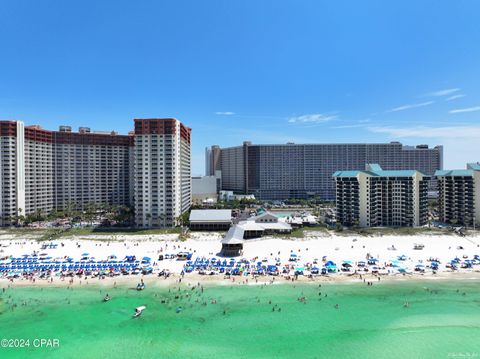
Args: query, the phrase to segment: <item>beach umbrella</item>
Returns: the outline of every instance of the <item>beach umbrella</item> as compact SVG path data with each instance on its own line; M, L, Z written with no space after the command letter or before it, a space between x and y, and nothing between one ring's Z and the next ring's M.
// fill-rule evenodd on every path
M391 260L390 262L393 268L394 267L398 267L399 265L399 264L398 260Z

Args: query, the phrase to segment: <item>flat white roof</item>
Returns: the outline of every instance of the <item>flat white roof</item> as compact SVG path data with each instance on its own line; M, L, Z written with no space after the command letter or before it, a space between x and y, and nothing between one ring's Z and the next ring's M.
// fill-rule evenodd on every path
M189 221L192 222L231 222L232 216L232 210L224 209L198 209L196 210L192 210L190 214Z
M289 224L282 222L277 222L275 223L259 223L259 225L263 227L266 230L292 230L292 228Z
M292 228L289 224L282 222L256 222L252 220L249 220L245 221L239 222L238 226L243 228L244 230L249 231L254 231L275 230L292 230Z
M252 231L262 231L265 229L260 225L262 224L258 224L254 221L246 220L248 221L243 221L239 222L237 226L238 226L242 228L245 230Z

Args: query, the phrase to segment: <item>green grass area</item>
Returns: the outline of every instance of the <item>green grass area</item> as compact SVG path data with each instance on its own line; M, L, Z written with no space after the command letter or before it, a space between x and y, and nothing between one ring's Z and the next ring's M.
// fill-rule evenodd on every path
M44 233L48 231L48 229L30 228L2 228L4 229L0 229L0 234L13 234L17 235L26 234L40 234Z
M305 237L305 232L309 232L310 231L328 233L328 229L323 225L318 225L314 226L311 226L299 228L294 229L291 233L290 235L286 235L290 238L301 238Z
M448 235L455 234L452 232L432 227L428 228L421 227L417 228L411 227L406 227L390 228L384 227L386 228L366 228L352 229L352 228L340 230L331 230L330 232L333 234L349 236L354 235L372 236L391 235L410 235L429 234Z
M102 234L120 235L127 234L149 235L160 234L181 234L181 228L179 227L163 229L158 228L156 229L125 228L98 228L86 227L84 228L79 228L69 229L66 235L79 235Z
M344 236L372 236L395 235L401 235L405 236L412 235L428 234L433 235L437 234L440 235L455 235L455 233L453 232L436 228L414 228L410 227L392 228L360 228L356 229L350 228L345 228L341 230L337 230L329 229L319 224L318 226L306 227L294 229L290 235L279 236L279 237L292 238L304 238L306 232L320 232L324 234ZM475 232L469 231L470 234Z
M9 228L0 230L0 234L25 235L37 235L39 241L45 241L59 239L72 236L76 236L83 240L99 240L108 241L115 240L115 236L120 235L141 235L143 236L165 234L178 234L180 240L188 240L189 234L182 234L180 227L164 229L117 228L99 228L87 227L85 228L62 229L60 228L40 229L30 228ZM318 232L329 235L350 236L371 236L394 235L403 235L403 236L424 234L433 235L456 235L456 232L434 228L414 228L410 227L394 228L360 228L356 229L350 228L344 228L340 230L329 229L323 225L316 225L295 229L289 235L275 235L272 237L291 239L304 238L307 232ZM95 238L94 234L112 236L109 238ZM467 235L478 234L480 231L476 231L468 230Z
M71 236L83 236L99 234L100 235L111 235L112 237L116 235L126 235L131 234L142 235L173 234L181 234L181 228L179 227L164 229L148 229L126 228L102 228L86 227L84 228L74 228L70 229L56 228L43 229L27 228L11 228L0 231L2 233L17 235L27 234L40 236L38 240L42 241L53 240Z

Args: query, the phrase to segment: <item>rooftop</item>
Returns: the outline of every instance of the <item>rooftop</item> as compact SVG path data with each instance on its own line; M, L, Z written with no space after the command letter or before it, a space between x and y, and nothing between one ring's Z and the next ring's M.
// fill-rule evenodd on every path
M473 170L467 169L459 169L457 170L437 170L434 175L438 177L453 176L459 176L463 177L468 176L473 176Z
M230 222L232 217L232 211L227 209L199 209L197 210L192 210L190 214L189 221L192 222Z
M480 171L480 163L476 162L478 163L468 163L466 167L468 168L464 169L442 170L438 170L435 172L435 176L441 177L448 176L469 176L473 176L475 170L476 171Z
M418 174L426 175L420 171L414 170L383 170L379 164L366 164L366 170L358 170L336 171L333 175L333 177L355 177L360 173L364 173L370 176L375 177L411 177Z
M226 244L240 244L244 242L243 238L244 234L244 228L240 227L241 226L233 225L229 230L226 235L222 240L221 243Z
M474 163L469 163L467 164L467 168L470 169L477 171L480 171L480 163L478 162Z

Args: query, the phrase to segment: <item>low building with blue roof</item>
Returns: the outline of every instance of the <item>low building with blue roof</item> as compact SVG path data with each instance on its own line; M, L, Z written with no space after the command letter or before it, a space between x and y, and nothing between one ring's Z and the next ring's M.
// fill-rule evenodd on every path
M428 182L430 177L417 170L383 170L379 164L367 164L365 170L357 170L337 171L333 175L336 185L336 205L337 221L344 226L375 227L388 227L421 226L426 224L428 220Z

